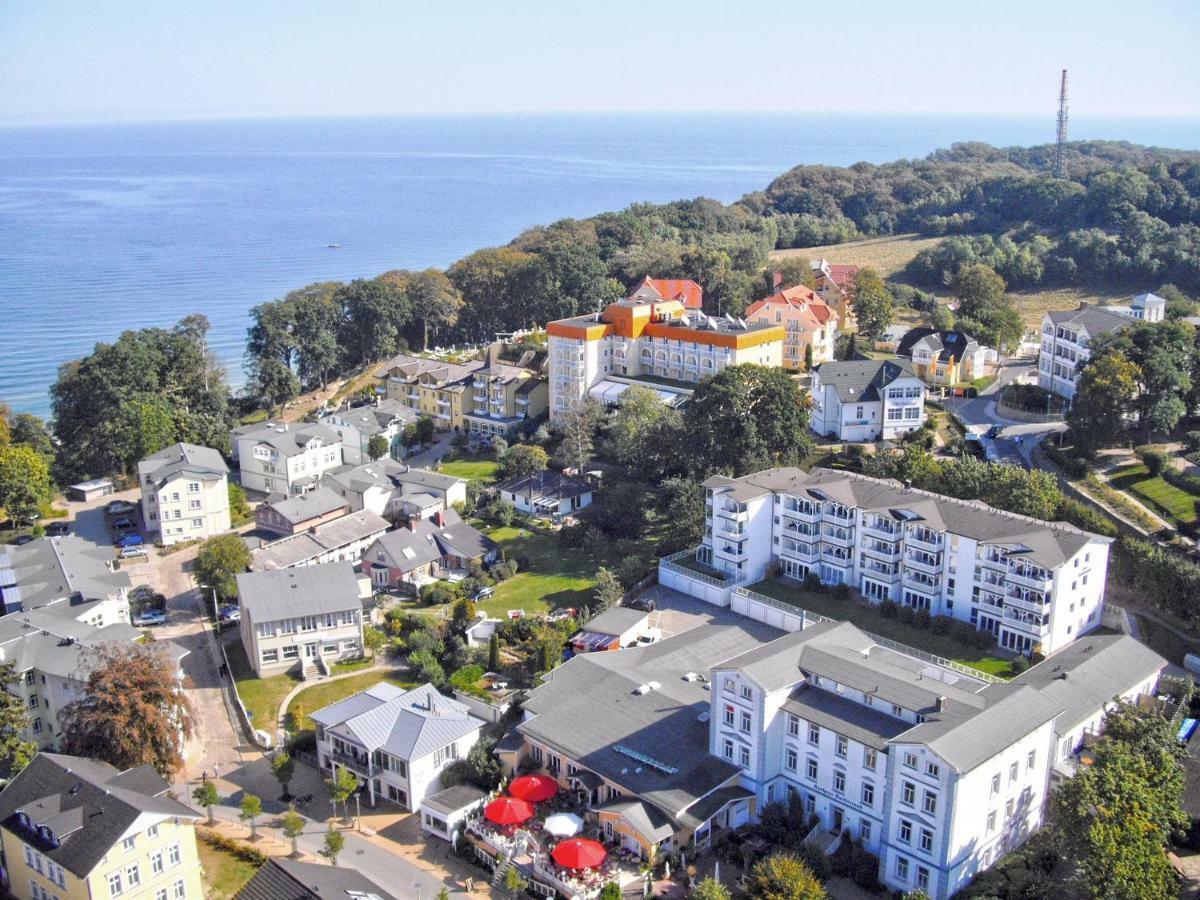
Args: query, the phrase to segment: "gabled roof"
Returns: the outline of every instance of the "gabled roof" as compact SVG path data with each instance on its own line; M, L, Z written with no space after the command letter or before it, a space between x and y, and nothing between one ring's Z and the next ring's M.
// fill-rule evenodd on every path
M363 567L385 565L406 573L447 556L457 556L468 559L480 558L492 552L498 545L462 519L454 509L447 509L428 519L410 520L409 526L400 528L383 535L371 545L363 559Z
M77 597L84 600L101 600L115 597L132 585L129 576L125 571L114 571L111 567L115 557L111 547L103 547L74 535L59 537L47 537L36 539L22 546L0 546L0 594L5 608L35 609L69 598Z
M42 752L0 792L0 825L26 842L35 846L46 856L80 878L87 878L140 815L194 820L200 817L195 812L166 795L169 787L148 765L123 772L106 763L85 758ZM44 824L54 832L59 844L56 848L30 835L19 820L18 813L24 813L35 827Z
M960 330L942 330L926 327L918 327L910 330L899 340L896 352L897 356L911 357L916 348L924 349L936 356L939 361L948 362L952 359L957 362L978 350L980 345L972 338Z
M354 868L340 867L281 858L270 858L241 889L235 896L235 900L396 900L395 896L388 893Z
M269 446L286 459L306 452L306 445L313 440L319 440L323 446L340 443L341 439L333 429L325 425L317 424L296 424L267 422L259 425L245 427L237 429L233 432L239 441L248 441Z
M474 371L484 364L479 360L472 360L463 364L451 363L446 361L400 354L387 361L375 370L376 376L390 378L406 382L412 382L423 378L436 385L462 382L470 377Z
M572 478L554 470L545 470L538 472L513 478L497 485L497 491L532 497L534 501L545 499L557 500L570 499L591 492L593 487L585 480Z
M221 454L215 449L186 443L176 443L138 462L139 479L144 482L148 479L158 487L183 474L201 481L214 481L226 477L229 470Z
M1085 330L1089 337L1095 338L1099 335L1117 331L1137 322L1128 316L1102 307L1084 305L1074 310L1062 311L1050 311L1046 313L1047 320L1056 325L1062 325Z
M255 622L262 622L351 610L361 610L358 582L352 565L348 562L331 562L322 564L270 571L244 573L237 576L237 586L242 613Z
M415 468L388 458L384 458L356 467L342 467L327 473L325 477L348 490L361 493L373 488L381 488L387 490L399 490L403 495L412 492L429 493L433 491L444 493L463 480L425 469Z
M842 403L865 402L874 402L882 399L881 390L899 378L908 377L917 378L909 360L867 360L826 361L813 369L818 375L821 388L833 387Z
M390 526L387 520L369 510L364 509L316 526L304 532L287 536L263 545L253 551L252 570L259 571L288 568L354 542L385 533Z
M357 429L361 435L373 436L382 433L398 422L405 423L414 423L418 418L419 413L397 400L380 399L376 405L350 409L325 415L320 420L321 424L336 427L340 424L344 423Z
M320 486L313 490L275 502L269 502L264 505L292 526L316 518L328 515L339 510L349 510L348 501L328 487Z
M700 309L702 305L703 291L700 285L691 279L672 279L652 278L646 275L632 294L636 294L644 288L648 288L657 294L660 299L680 301L687 309Z

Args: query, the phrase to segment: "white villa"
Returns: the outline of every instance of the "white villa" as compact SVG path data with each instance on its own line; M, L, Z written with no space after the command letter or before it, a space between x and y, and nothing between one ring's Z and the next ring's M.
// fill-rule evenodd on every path
M853 360L823 363L813 369L810 392L813 402L810 428L819 435L848 442L864 442L896 439L921 426L925 420L924 404L927 392L926 386L907 360Z
M214 449L185 443L176 443L138 462L138 472L143 520L148 531L159 532L162 543L167 546L185 540L204 539L228 531L231 526L228 490L228 468L220 453Z

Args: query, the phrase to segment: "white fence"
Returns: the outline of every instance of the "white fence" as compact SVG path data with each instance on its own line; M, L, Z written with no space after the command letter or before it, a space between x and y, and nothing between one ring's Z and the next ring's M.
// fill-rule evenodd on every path
M676 560L694 556L695 548L681 551L659 560L658 571L658 580L660 585L670 588L716 606L729 607L732 590L744 582L734 579L720 579L703 573L684 565L679 564Z

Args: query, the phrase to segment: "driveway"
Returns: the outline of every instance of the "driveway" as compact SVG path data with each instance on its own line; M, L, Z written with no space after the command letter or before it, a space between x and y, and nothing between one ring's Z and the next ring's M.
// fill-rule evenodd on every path
M434 443L417 453L406 457L401 461L415 468L432 468L451 451L454 431L439 432L435 437Z

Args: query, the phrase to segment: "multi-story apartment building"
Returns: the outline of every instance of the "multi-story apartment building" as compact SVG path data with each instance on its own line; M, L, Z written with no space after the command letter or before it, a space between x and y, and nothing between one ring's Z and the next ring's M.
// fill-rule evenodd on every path
M315 724L320 769L334 772L339 767L348 769L365 784L367 801L372 805L382 798L415 812L424 800L441 790L441 773L450 763L465 758L478 739L485 722L471 715L464 704L446 697L430 684L407 690L384 681L311 714Z
M343 659L360 657L363 653L362 599L353 566L350 562L332 562L323 564L240 574L237 578L240 612L240 636L250 665L260 677L299 668L302 676L329 670L330 664Z
M251 571L262 571L343 561L358 565L367 547L386 533L390 526L389 522L371 511L363 509L313 527L304 532L290 535L263 545L252 551Z
M337 433L342 442L343 461L347 465L358 465L372 461L368 448L372 437L383 437L391 452L405 427L416 422L418 415L408 404L400 400L377 398L377 402L371 406L344 409L322 416L319 420L320 424L330 427Z
M483 365L472 373L468 402L463 414L464 425L469 432L475 435L509 437L525 419L535 418L547 410L548 402L548 389L546 381L529 370L499 362L499 347L494 345L489 348Z
M815 292L837 314L836 327L842 331L852 331L856 329L856 321L853 310L853 302L858 266L846 264L832 264L824 259L810 261L815 281Z
M3 613L48 609L61 617L83 621L98 627L129 623L128 592L132 584L127 573L118 570L112 547L98 545L77 536L38 538L24 545L0 546L0 597L3 601Z
M896 356L910 358L915 374L929 384L950 386L984 377L988 363L996 361L997 355L995 351L980 344L964 332L957 330L942 330L926 327L918 327L910 330L901 337L896 346Z
M1046 522L998 510L979 502L959 500L903 486L895 482L821 468L806 473L798 468L779 468L737 478L716 475L705 482L707 509L706 535L696 558L743 581L758 581L774 570L797 580L815 573L825 585L848 584L875 602L886 600L965 621L994 635L1001 646L1014 651L1051 653L1101 625L1110 539L1079 530L1067 524Z
M184 540L203 539L228 531L231 526L228 490L228 468L220 453L210 448L178 442L139 462L138 472L143 520L149 531L158 531L162 543L167 546Z
M825 622L787 635L746 618L735 624L700 624L648 647L578 655L553 671L523 704L525 719L496 748L506 770L531 763L588 798L589 813L607 837L635 853L704 850L728 830L756 821L764 805L797 799L822 825L807 837L830 852L847 837L861 840L879 859L879 878L898 892L920 890L944 900L1041 826L1050 781L1072 774L1082 722L1099 723L1116 698L1131 700L1153 693L1166 661L1127 635L1091 636L1008 683L991 682L881 644L849 623Z
M389 459L382 459L373 463L332 473L326 480L326 485L343 497L354 511L365 509L392 521L429 517L458 503L465 502L467 481L462 479L424 469L415 468Z
M796 285L754 302L745 311L744 318L752 323L781 325L785 330L783 349L783 367L791 371L804 371L810 346L813 366L834 359L837 334L837 315L811 288Z
M199 900L205 896L194 832L198 814L169 796L170 786L148 765L121 772L105 762L79 757L41 753L0 792L0 839L10 894L18 900L53 900L57 898L127 898L134 900Z
M483 366L482 360L472 360L464 364L451 363L439 360L401 355L389 361L383 375L387 399L402 403L419 415L432 419L439 430L461 430L464 425L463 413L473 404L472 377L474 372Z
M658 298L657 281L648 279L632 296L608 306L603 312L551 322L547 327L550 347L550 418L555 421L589 394L607 402L617 402L620 394L632 384L641 384L656 391L667 402L677 402L691 395L691 386L731 365L746 363L781 366L785 331L781 325L748 323L742 319L709 317L699 310L699 290L679 293L680 300Z
M231 434L235 457L239 464L242 487L264 493L300 494L313 488L327 472L342 465L342 443L336 431L323 424L267 423L235 429Z
M857 442L896 439L922 426L925 420L924 404L927 393L926 386L907 360L849 360L823 363L813 369L810 388L812 403L810 426L817 434L839 440Z

